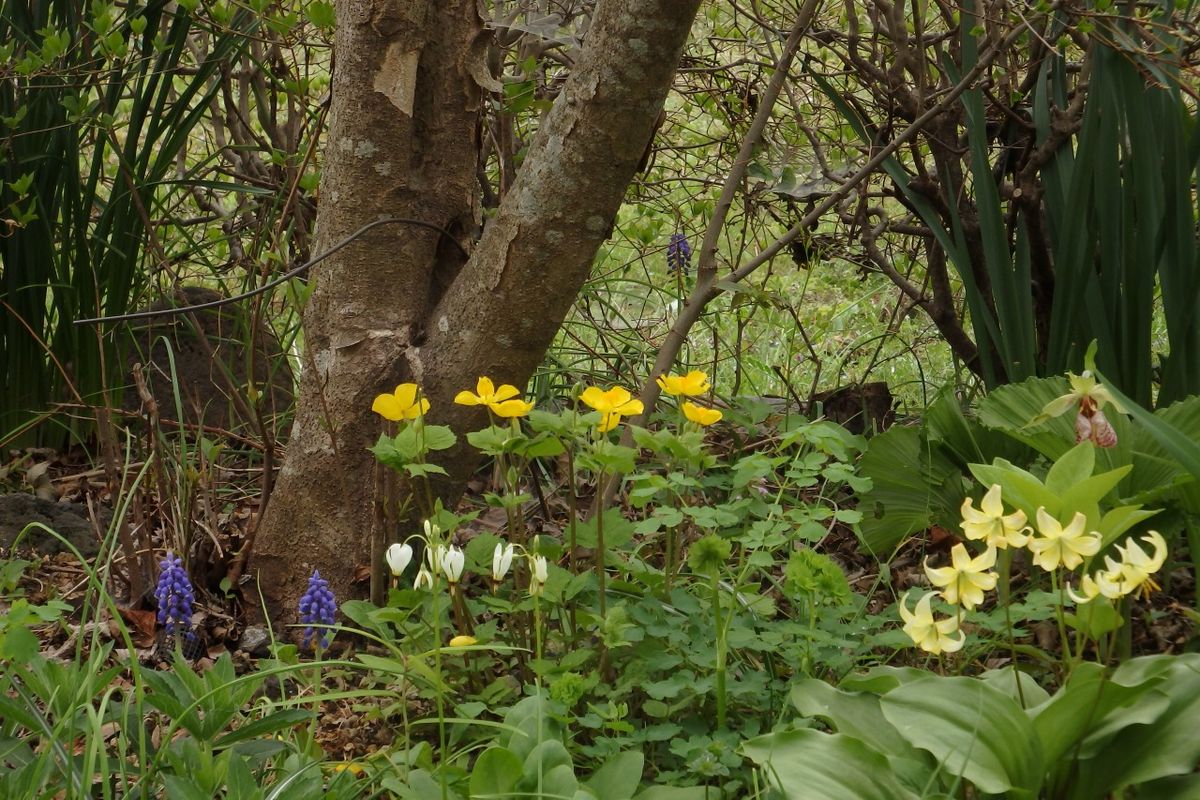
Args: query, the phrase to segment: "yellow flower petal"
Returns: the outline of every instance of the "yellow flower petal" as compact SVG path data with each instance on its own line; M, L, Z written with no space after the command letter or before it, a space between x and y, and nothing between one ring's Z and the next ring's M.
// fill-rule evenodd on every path
M478 396L468 391L464 390L457 393L454 399L454 403L467 406L474 406L482 404L482 399Z
M719 421L723 415L720 410L703 407L689 401L685 401L681 407L686 418L692 422L704 426L709 426Z
M524 417L534 406L533 402L516 399L490 404L490 409L498 416L506 418Z
M404 410L396 399L394 395L390 394L380 394L375 399L372 405L372 411L391 421L398 421L404 418L403 416Z

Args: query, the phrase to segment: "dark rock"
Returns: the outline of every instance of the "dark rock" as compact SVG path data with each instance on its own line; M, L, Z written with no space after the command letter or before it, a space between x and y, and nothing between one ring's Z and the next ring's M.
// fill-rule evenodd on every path
M276 421L276 431L285 434L294 398L294 380L290 364L275 333L260 319L254 335L250 335L254 319L247 300L218 307L133 321L131 343L126 360L126 387L123 404L126 410L136 411L142 406L133 378L133 364L142 363L147 386L158 407L159 418L232 430L258 426L251 413L248 419L244 409L253 407L247 387L247 376L251 375L264 404L264 418ZM191 286L178 289L171 301L165 299L152 305L150 311L197 305L223 299L222 293L203 287ZM178 420L168 343L172 354L184 419ZM236 391L243 404L233 398Z
M870 382L855 386L848 386L814 394L810 406L812 414L820 413L827 419L842 425L853 434L875 433L885 430L894 422L894 398L886 382Z
M270 631L264 625L250 625L244 630L238 643L238 647L249 654L258 657L264 657L269 655L269 646L272 640Z
M11 548L20 532L32 522L38 522L53 530L76 547L84 557L95 557L112 517L111 511L105 507L97 507L96 511L101 530L97 531L90 519L87 507L78 503L50 501L30 494L0 494L0 546L6 549ZM47 555L70 551L66 544L40 528L33 528L22 538L20 546Z

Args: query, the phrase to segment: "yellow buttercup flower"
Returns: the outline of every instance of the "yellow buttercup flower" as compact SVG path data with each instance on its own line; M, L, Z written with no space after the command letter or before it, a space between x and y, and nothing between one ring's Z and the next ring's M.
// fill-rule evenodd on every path
M963 544L958 543L951 550L951 566L931 569L926 558L924 565L925 571L931 583L935 586L943 589L942 596L948 603L959 605L968 610L972 610L984 600L985 592L995 588L997 581L997 574L989 571L996 561L996 548L989 546L983 554L972 559Z
M453 648L471 646L477 644L477 640L475 637L468 635L457 635L449 640L448 646Z
M526 416L535 404L519 399L520 392L514 385L504 384L497 388L489 377L478 377L476 392L461 391L453 398L456 404L471 406L483 405L488 407L491 412L501 417L512 418Z
M405 383L397 386L394 393L377 395L372 405L372 410L387 419L393 421L412 420L421 416L428 411L430 404L428 399L422 397L418 399L419 387L414 383Z
M961 526L967 538L973 540L983 540L987 546L1001 549L1024 546L1028 540L1027 531L1032 530L1025 525L1027 519L1025 513L1019 510L1010 515L1004 516L1000 485L993 484L980 502L980 510L974 509L972 498L967 498L962 505L961 510L962 521Z
M723 418L723 414L720 410L703 407L689 401L684 401L681 406L683 412L686 418L690 421L705 427L714 424Z
M934 655L959 651L965 642L965 635L959 628L959 620L955 617L948 617L941 620L935 619L931 607L931 602L934 592L929 592L921 597L913 611L909 610L907 606L908 593L901 598L899 605L899 612L904 622L903 630L919 648ZM952 636L957 632L958 638Z
M640 414L643 410L643 403L639 400L633 399L629 391L619 386L614 386L607 390L603 390L598 387L588 387L580 394L580 400L592 409L601 412L602 416L597 428L601 432L609 431L617 425L622 417Z
M711 388L707 374L701 371L693 370L682 376L676 375L664 375L657 378L658 385L666 393L673 396L697 396L708 392Z
M1067 569L1073 569L1082 564L1084 557L1094 556L1099 550L1101 545L1101 537L1097 532L1085 532L1086 518L1081 512L1076 512L1070 524L1064 528L1058 520L1046 512L1043 507L1039 507L1037 514L1037 528L1040 535L1030 539L1027 546L1034 556L1034 562L1047 571L1052 571L1061 565Z

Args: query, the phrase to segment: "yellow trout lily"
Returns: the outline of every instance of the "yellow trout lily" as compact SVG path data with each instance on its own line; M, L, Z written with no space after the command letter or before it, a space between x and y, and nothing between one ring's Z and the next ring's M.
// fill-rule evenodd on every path
M1024 546L1028 540L1027 532L1032 530L1025 525L1027 519L1025 513L1019 510L1009 515L1004 515L1000 485L994 484L985 494L980 503L980 509L975 509L971 498L967 498L962 505L961 510L962 521L961 526L966 537L971 540L982 540L987 546L1001 549Z
M1141 546L1131 539L1124 546L1116 545L1122 557L1120 566L1122 578L1127 586L1126 591L1130 593L1144 588L1146 594L1159 587L1151 576L1159 571L1165 562L1167 554L1167 547L1164 539L1157 531L1150 531L1140 539L1154 549L1153 556L1147 554Z
M453 398L456 404L468 406L485 406L494 414L500 417L511 418L523 417L533 408L534 404L519 398L520 392L514 385L504 384L497 388L490 378L482 376L478 378L475 392L461 391Z
M701 371L693 370L682 376L676 375L664 375L657 378L657 383L662 390L671 396L698 396L706 393L711 389L707 374Z
M934 655L959 651L965 642L965 635L959 628L959 620L955 617L948 617L941 620L935 619L931 607L931 601L935 593L930 591L921 597L912 612L907 607L908 593L901 598L899 605L899 613L904 622L903 630L919 648ZM952 635L957 632L958 638Z
M686 418L692 422L704 427L710 426L722 419L723 414L720 410L708 408L698 405L690 401L686 401L681 404L682 410Z
M372 405L372 410L387 419L393 421L413 420L421 416L428 411L430 404L428 399L422 397L418 398L420 388L414 383L405 383L397 386L394 393L377 395Z
M996 548L990 547L978 557L971 558L964 545L960 543L951 548L951 566L931 569L926 558L924 565L927 576L933 585L942 589L942 596L950 604L959 605L968 610L972 610L984 600L985 592L995 588L998 577L996 573L987 571L994 566L996 559Z
M585 389L580 396L580 400L586 405L602 414L601 420L597 427L600 432L607 432L616 426L624 416L630 416L642 413L644 404L639 400L633 399L631 393L622 387L615 386L605 390L593 386Z
M1060 566L1071 570L1082 564L1084 557L1093 556L1100 550L1101 538L1097 532L1085 532L1086 518L1081 512L1076 512L1071 522L1064 528L1058 520L1046 512L1043 507L1039 507L1037 514L1037 528L1040 535L1030 538L1027 547L1033 554L1035 563L1047 571L1052 571Z

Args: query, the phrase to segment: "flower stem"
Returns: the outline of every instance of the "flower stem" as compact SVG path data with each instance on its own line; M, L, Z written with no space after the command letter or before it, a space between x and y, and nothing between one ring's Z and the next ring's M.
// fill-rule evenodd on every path
M715 631L716 661L715 679L716 683L717 721L718 731L726 728L726 657L725 636L721 613L719 575L717 571L713 570L711 579L712 597Z

